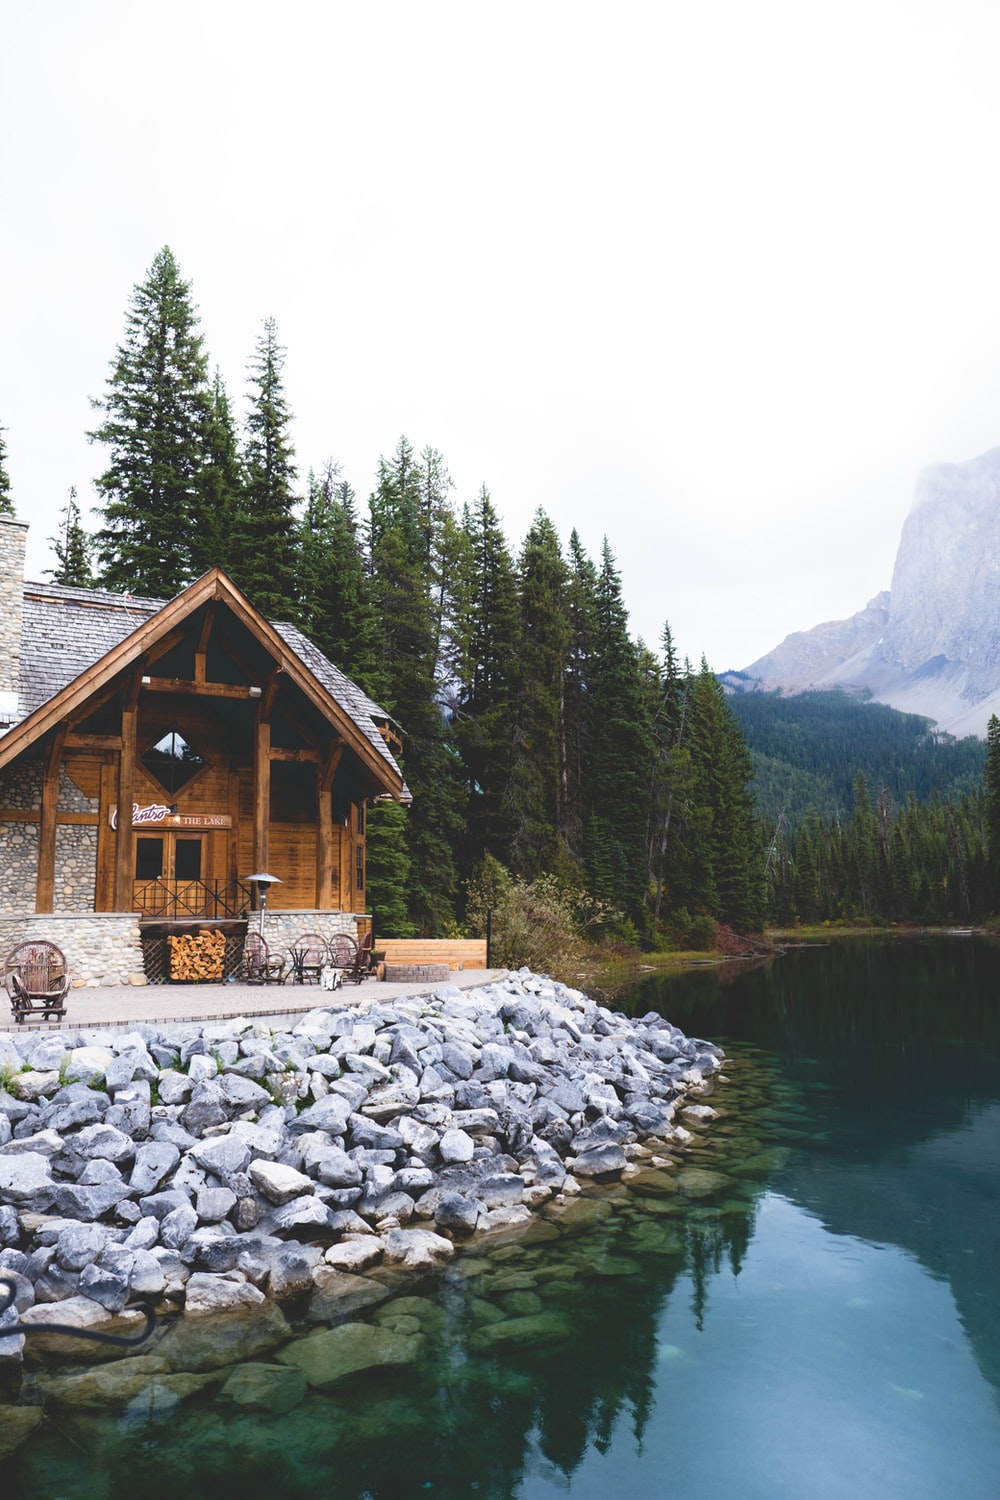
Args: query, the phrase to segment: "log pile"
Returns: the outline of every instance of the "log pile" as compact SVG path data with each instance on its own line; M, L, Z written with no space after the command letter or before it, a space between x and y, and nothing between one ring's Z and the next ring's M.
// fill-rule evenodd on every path
M169 947L169 971L171 980L208 982L222 980L224 976L226 941L225 934L218 930L196 934L169 935L167 939Z

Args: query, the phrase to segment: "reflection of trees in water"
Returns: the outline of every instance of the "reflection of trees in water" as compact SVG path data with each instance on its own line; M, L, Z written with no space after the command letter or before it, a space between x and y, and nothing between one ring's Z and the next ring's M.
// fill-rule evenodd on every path
M328 1500L411 1500L425 1489L443 1500L475 1493L485 1500L509 1500L539 1454L565 1477L574 1473L590 1446L605 1452L624 1421L639 1448L654 1404L660 1333L666 1303L682 1275L691 1276L703 1315L709 1278L728 1260L736 1272L752 1233L754 1203L718 1214L701 1204L687 1222L683 1212L662 1215L630 1195L614 1199L612 1215L583 1235L504 1255L471 1281L446 1274L439 1286L417 1288L436 1302L438 1313L424 1324L426 1343L419 1362L403 1369L368 1372L327 1393L312 1392L292 1412L240 1414L211 1405L211 1393L147 1421L137 1412L124 1419L57 1410L46 1448L31 1444L0 1469L5 1494L89 1494L77 1481L83 1453L92 1469L94 1500L132 1500L139 1486L144 1500L217 1500L232 1493L242 1500L313 1500L320 1493ZM491 1278L503 1286L513 1267L534 1285L543 1316L568 1322L569 1336L507 1354L473 1353L470 1335L484 1324L484 1303L510 1316L509 1292L490 1292Z

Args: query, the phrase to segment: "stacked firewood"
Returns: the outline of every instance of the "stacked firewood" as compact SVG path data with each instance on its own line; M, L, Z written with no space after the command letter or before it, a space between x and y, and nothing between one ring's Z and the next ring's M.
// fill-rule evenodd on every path
M170 979L175 980L188 980L215 981L223 979L226 943L225 933L217 930L196 934L170 935L167 939L170 951Z

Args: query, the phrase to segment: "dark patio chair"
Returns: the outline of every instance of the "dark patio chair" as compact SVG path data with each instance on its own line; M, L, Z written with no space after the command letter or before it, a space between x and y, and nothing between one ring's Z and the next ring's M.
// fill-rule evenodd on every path
M319 982L323 969L331 962L326 939L320 934L313 932L298 935L289 951L291 966L291 975L293 983Z
M352 975L357 955L357 945L355 941L348 933L336 933L331 936L328 943L329 959L330 965L341 972L341 982L346 978Z
M373 948L373 933L369 931L364 934L360 944L356 946L356 952L353 966L349 972L345 970L345 979L351 977L357 984L374 974Z
M246 935L244 943L242 965L242 976L246 983L254 984L279 983L283 982L286 960L283 955L271 955L266 941L258 932L251 932Z
M9 952L4 961L3 982L9 996L15 1021L20 1024L31 1015L41 1015L44 1020L59 1019L65 1015L65 997L70 986L70 979L64 954L56 945L43 939L21 943Z

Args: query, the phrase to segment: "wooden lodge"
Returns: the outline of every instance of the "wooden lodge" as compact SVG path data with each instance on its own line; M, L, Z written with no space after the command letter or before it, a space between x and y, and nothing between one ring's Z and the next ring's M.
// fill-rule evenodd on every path
M23 581L25 525L0 517L0 918L49 913L136 913L142 922L243 918L254 896L247 876L270 873L267 910L364 914L366 806L374 799L410 800L392 748L400 739L389 717L291 625L267 622L221 570L213 569L168 603Z

